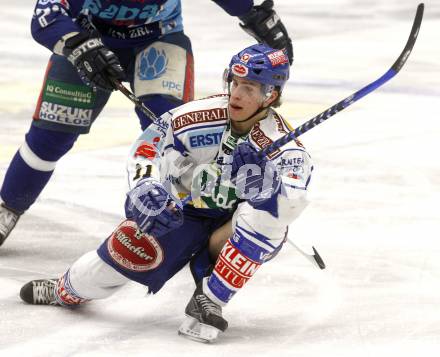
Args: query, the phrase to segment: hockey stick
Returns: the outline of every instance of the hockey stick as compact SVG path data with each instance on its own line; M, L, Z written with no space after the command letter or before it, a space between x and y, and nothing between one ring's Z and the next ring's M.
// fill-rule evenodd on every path
M360 99L381 86L395 76L405 64L413 48L418 36L423 16L424 8L424 3L419 3L409 38L403 50L395 62L387 72L375 81L362 88L353 94L340 101L311 119L302 124L293 131L280 138L259 152L259 156L265 156L279 149L289 142L294 140L305 133L317 126ZM114 85L129 99L153 121L157 122L157 118L152 111L147 108L136 96L117 80L113 80ZM188 197L187 202L192 198Z
M406 62L415 44L420 28L423 16L424 8L424 4L420 3L417 8L417 10L411 31L405 47L395 62L387 72L383 76L354 93L301 125L294 130L274 142L259 152L260 157L265 156L277 150L289 142L294 140L334 115L384 84L396 75Z
M292 240L288 239L287 238L287 242L291 245L302 255L314 265L321 269L325 269L327 267L326 266L323 260L313 245L312 247L314 254L309 254L305 252L295 244Z
M160 126L158 122L158 118L156 116L140 99L127 88L119 81L113 78L110 78L110 79L115 87L123 94L138 108L153 122L157 125Z
M346 98L304 123L293 131L287 134L259 152L259 156L265 156L277 150L286 144L320 124L329 118L347 107L384 84L396 75L406 62L415 44L420 28L423 16L424 8L424 3L419 3L411 31L405 47L397 59L388 71L383 76ZM325 269L325 264L316 249L312 247L314 254L308 254L301 250L292 240L286 240L299 252L312 263L321 269Z
M411 31L405 47L397 59L388 71L383 76L346 98L304 123L293 131L287 134L259 152L260 157L265 156L277 150L289 142L294 140L298 137L320 124L326 120L384 84L397 74L406 62L415 44L420 28L423 16L424 8L424 3L419 3ZM325 264L315 247L312 246L314 254L308 254L301 249L292 241L287 238L287 242L291 245L301 254L313 264L321 269L325 269Z

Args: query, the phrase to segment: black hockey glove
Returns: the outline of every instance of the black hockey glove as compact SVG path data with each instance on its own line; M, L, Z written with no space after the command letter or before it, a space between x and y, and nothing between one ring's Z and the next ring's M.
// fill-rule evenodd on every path
M101 39L87 33L82 32L66 40L65 45L63 49L63 53L72 64L77 68L80 78L88 85L102 89L106 91L112 91L116 89L110 78L120 81L124 80L125 76L124 72L118 58L112 51L105 47Z
M245 31L255 38L258 42L263 43L273 48L286 50L291 65L293 61L293 51L292 42L285 27L281 21L277 13L273 9L274 4L273 0L266 0L260 5L254 6L249 13L238 18L243 22L239 24Z

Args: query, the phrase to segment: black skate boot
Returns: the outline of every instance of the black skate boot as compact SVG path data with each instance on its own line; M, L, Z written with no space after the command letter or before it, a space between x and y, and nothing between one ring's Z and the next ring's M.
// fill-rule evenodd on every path
M199 342L213 342L218 336L220 332L224 332L228 328L228 323L222 316L222 311L221 307L208 298L203 292L203 280L198 283L195 291L185 310L186 317L179 329L179 334L180 334Z
M58 279L41 279L39 280L33 280L29 282L22 287L20 291L20 296L23 301L29 304L40 305L60 305L56 298L56 291Z
M0 205L0 246L1 246L15 226L21 214L5 206L3 202Z

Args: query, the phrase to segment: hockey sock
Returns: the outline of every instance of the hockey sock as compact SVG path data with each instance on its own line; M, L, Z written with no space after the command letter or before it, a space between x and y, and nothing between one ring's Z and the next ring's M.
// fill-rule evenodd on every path
M229 238L220 253L215 264L214 270L208 279L203 279L203 291L212 301L222 306L226 305L236 292L241 289L263 263L270 260L276 256L281 248L283 241L272 242L269 238L259 233L244 228L237 224L233 236Z
M58 281L56 289L56 299L59 304L65 306L73 306L81 304L90 301L82 297L74 290L70 282L70 271L68 270Z
M190 270L192 274L194 280L196 284L201 281L205 277L210 275L212 271L215 263L211 260L209 252L208 247L206 247L192 258L190 262Z
M0 193L2 200L6 203L7 207L11 208L20 213L22 213L32 205L49 180L53 172L54 171L46 171L36 170L31 167L25 162L20 154L19 150L15 155L11 163L4 179L4 182Z
M0 195L6 206L15 210L20 213L28 209L35 201L48 182L55 168L57 160L70 150L78 136L77 134L64 133L47 130L31 126L30 131L26 134L25 141L13 158L6 173L2 187L0 191Z
M226 242L216 262L213 272L209 278L204 280L203 292L213 301L222 306L226 305L229 301L244 285L254 274L264 261L260 257L261 249L249 240L242 240L237 242L233 239L236 234Z

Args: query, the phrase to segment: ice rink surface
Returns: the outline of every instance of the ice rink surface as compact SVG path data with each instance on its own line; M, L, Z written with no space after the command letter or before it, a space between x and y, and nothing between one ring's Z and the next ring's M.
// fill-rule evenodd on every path
M356 356L435 356L440 354L440 128L438 110L440 102L440 0L425 1L425 17L414 51L402 71L386 85L306 134L302 140L314 160L315 169L310 190L311 204L300 218L290 226L290 238L306 249L315 244L329 267L322 272L312 266L290 246L286 245L277 259L265 265L224 310L231 326L215 345L198 344L176 335L184 310L194 288L189 269L184 269L155 296L147 297L143 286L132 284L109 299L95 302L74 311L60 308L27 306L18 297L19 288L30 279L59 276L81 254L96 248L122 218L125 187L125 158L131 143L138 136L137 120L127 99L116 92L89 134L81 138L72 152L59 162L53 178L37 202L23 217L0 251L0 356L243 356ZM407 40L417 5L414 0L276 0L276 8L294 39L295 61L291 79L285 91L282 112L294 125L298 125L381 76L392 64ZM14 153L22 142L36 103L49 52L32 40L29 29L34 0L22 0L2 6L0 29L0 181ZM221 92L221 74L231 55L253 42L237 25L237 20L228 16L209 0L183 0L186 31L192 38L196 64L196 97Z

